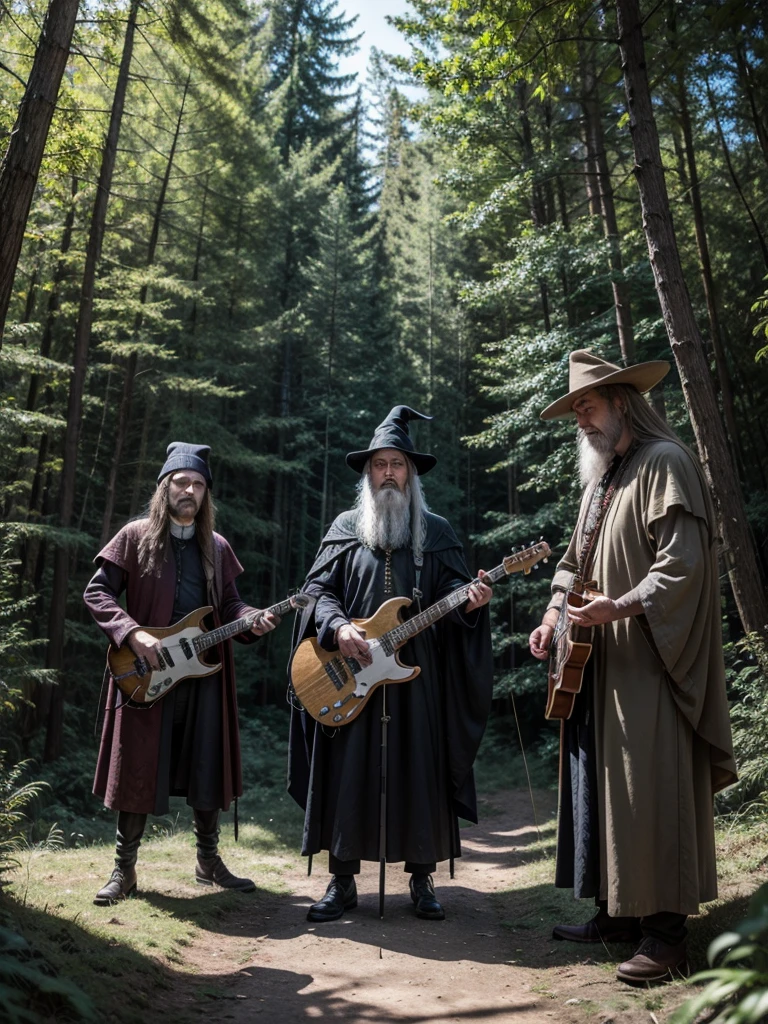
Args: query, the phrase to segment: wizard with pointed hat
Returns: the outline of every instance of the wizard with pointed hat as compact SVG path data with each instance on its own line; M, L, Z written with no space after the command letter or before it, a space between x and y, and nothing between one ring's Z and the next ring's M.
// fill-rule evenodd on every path
M398 651L402 662L421 669L412 681L378 687L353 722L335 727L333 708L321 724L294 702L289 747L289 792L305 810L303 855L328 851L330 879L325 897L308 909L309 921L333 921L357 905L356 877L363 861L404 862L415 914L422 919L441 920L446 915L434 892L433 875L438 863L460 856L458 817L477 822L477 806L472 767L491 707L492 661L488 608L490 589L478 576L463 604L412 638ZM370 638L351 621L370 618L390 597L416 597L404 615L409 618L471 581L459 541L447 520L427 510L420 479L437 464L434 455L418 451L410 434L410 423L432 418L400 404L378 426L367 448L347 454L347 465L361 476L356 506L338 516L326 534L303 589L317 600L299 626L298 640L315 635L321 648L366 666L371 663ZM385 774L386 805L382 803L382 769ZM382 744L382 722L389 740Z

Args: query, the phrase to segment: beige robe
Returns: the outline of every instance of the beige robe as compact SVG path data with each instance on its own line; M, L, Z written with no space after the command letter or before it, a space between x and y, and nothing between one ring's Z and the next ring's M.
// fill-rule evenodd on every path
M725 686L717 563L712 508L703 478L682 445L661 439L642 445L620 480L599 535L590 574L605 595L616 599L630 592L643 603L644 615L606 624L594 630L594 716L600 826L600 898L608 900L608 912L615 916L641 916L663 911L691 914L717 895L714 840L713 794L736 780ZM590 495L583 495L579 524L553 579L554 604L571 583L583 542L583 522Z

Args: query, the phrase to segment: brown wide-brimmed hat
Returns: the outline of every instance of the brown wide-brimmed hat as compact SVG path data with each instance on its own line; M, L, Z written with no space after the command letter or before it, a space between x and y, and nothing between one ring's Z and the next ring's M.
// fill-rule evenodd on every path
M670 368L670 362L663 360L650 361L623 368L604 360L588 350L576 350L569 355L569 391L542 411L539 418L546 420L573 415L572 406L577 399L596 387L615 384L633 385L642 393L649 391L665 377Z

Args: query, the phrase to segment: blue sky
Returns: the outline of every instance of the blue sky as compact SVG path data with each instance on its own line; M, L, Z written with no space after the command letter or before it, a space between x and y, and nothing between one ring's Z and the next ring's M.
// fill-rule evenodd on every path
M359 52L353 56L345 58L340 64L339 70L343 73L358 73L358 81L364 84L371 45L386 52L406 55L409 51L408 45L396 29L388 24L385 19L387 15L400 15L409 12L407 0L337 0L337 11L344 11L348 17L359 15L358 20L353 30L355 34L364 33L359 45Z

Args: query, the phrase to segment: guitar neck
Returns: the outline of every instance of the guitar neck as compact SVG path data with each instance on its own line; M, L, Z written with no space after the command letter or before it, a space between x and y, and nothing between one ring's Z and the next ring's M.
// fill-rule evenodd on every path
M253 625L256 618L256 614L249 614L203 634L195 639L195 646L198 652L205 650L223 641L249 630ZM270 614L282 616L292 610L293 604L289 598L264 610L263 614Z
M470 587L479 580L474 580L458 588L442 599L418 614L384 634L380 639L389 642L393 649L397 649L413 637L453 610L466 602ZM483 576L482 583L493 584L506 575L507 571L503 563Z

